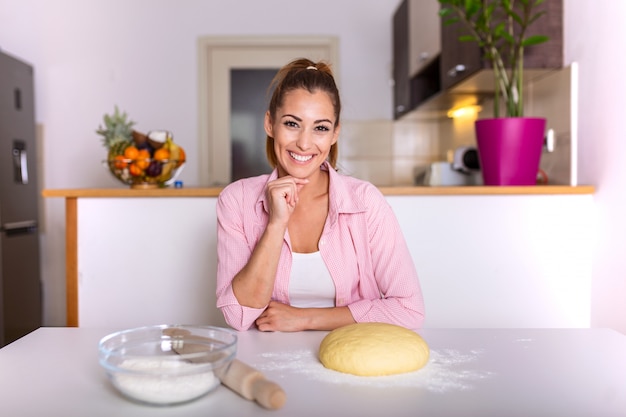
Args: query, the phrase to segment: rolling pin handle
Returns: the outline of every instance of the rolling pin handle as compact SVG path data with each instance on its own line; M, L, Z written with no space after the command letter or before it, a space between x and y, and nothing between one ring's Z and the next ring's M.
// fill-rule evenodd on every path
M236 359L234 359L222 377L222 383L226 386L246 399L255 401L260 405L269 409L277 409L282 407L286 400L286 395L282 388L277 384L266 379L261 372L246 364Z
M270 409L279 409L286 403L286 394L279 385L271 381L269 381L264 378L258 378L253 382L252 393L255 401L265 408Z

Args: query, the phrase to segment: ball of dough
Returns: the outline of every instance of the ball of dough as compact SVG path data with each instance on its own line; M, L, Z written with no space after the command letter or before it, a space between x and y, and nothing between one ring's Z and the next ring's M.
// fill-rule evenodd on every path
M332 331L322 340L319 350L319 358L322 364L327 368L341 372L362 376L375 376L390 375L409 372L420 369L427 363L429 356L429 348L423 338L414 331L397 325L382 323L357 323L338 328Z

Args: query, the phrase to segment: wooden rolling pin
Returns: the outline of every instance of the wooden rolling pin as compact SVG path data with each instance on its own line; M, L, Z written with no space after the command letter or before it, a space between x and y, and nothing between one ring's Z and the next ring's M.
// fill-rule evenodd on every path
M235 358L228 367L217 375L221 378L221 383L247 400L255 401L266 409L279 409L286 403L286 394L282 388L274 382L267 380L261 372ZM180 340L175 340L172 345L175 352L179 354L183 354L196 353L206 351L206 346L196 343L185 343L183 338L186 337L192 340L204 340L215 341L206 337L195 335L185 329L168 328L163 330L163 333L171 337L180 337ZM189 361L197 363L203 361L200 357Z
M286 403L286 394L280 386L274 382L267 380L262 373L250 366L236 359L234 359L222 377L221 382L236 393L249 400L253 400L262 406L268 409L279 409Z

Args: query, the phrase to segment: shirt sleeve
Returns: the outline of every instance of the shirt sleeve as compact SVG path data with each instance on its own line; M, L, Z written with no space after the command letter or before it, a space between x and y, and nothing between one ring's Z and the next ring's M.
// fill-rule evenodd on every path
M254 326L254 322L264 310L264 308L257 309L240 305L233 292L232 281L235 275L243 268L250 258L252 251L252 247L247 240L244 228L243 196L245 191L242 182L235 182L225 188L219 195L216 208L217 218L217 253L218 257L216 293L217 307L221 310L227 324L237 330L247 330Z
M367 211L368 243L371 255L373 271L375 282L370 285L376 287L371 294L380 295L354 301L348 306L356 322L387 322L418 330L423 325L424 317L424 302L415 265L396 217L391 207L379 190L372 186L367 192L368 211Z

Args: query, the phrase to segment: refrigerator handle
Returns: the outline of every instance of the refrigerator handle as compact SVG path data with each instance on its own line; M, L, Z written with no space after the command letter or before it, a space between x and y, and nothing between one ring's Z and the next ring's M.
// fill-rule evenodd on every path
M28 221L11 222L0 225L0 233L3 232L8 236L12 236L25 234L29 234L33 233L37 231L37 222L34 220L26 220Z
M28 175L27 154L26 147L24 141L15 140L13 144L13 154L14 172L14 176L15 182L22 184L28 184Z

